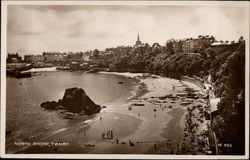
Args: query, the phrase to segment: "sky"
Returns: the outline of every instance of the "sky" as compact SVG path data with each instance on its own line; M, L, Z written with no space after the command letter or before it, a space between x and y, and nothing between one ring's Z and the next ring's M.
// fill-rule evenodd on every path
M20 55L31 54L40 54L45 51L54 52L74 52L92 50L97 49L102 50L106 48L122 45L134 45L137 37L138 32L142 42L151 44L155 42L164 45L169 38L180 39L193 37L194 38L200 35L213 35L218 40L238 40L240 36L246 36L247 27L247 8L242 6L149 6L140 6L118 5L114 6L92 5L87 6L85 5L9 5L7 15L7 52L14 53L18 52Z

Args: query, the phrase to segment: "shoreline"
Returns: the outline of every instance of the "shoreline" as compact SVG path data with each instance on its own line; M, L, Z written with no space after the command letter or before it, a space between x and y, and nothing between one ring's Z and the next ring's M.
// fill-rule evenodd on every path
M154 136L154 137L159 140L153 140L150 142L136 142L145 144L145 146L140 145L141 148L134 147L135 150L132 152L128 151L129 149L125 147L122 148L126 151L121 152L123 153L142 153L153 154L157 153L162 154L175 154L182 153L178 147L169 147L172 148L167 151L163 149L167 147L166 146L164 140L164 136L162 137L164 130L168 129L172 125L176 125L177 122L179 127L182 131L185 127L186 120L185 118L186 114L187 114L184 108L188 108L189 107L184 107L178 106L173 108L174 110L178 110L183 112L180 114L175 115L177 114L172 115L172 110L167 111L168 118L164 120L161 121L161 125L157 124L161 127L156 129L155 130L159 136ZM167 78L168 77L157 76L157 80L152 80L152 79L148 77L152 76L150 74L147 78L143 77L142 79L142 73L136 73L134 76L133 73L119 73L115 72L114 74L116 75L120 75L139 79L140 83L144 84L145 87L147 87L147 92L146 92L142 95L135 96L134 98L129 101L133 101L131 102L128 101L127 107L129 105L134 101L145 104L145 106L148 106L148 99L152 98L153 96L158 97L164 96L166 94L167 88L164 88L164 86L163 82L174 81L177 86L175 87L193 88L198 89L199 93L201 93L203 89L198 86L194 83L188 82L179 82L179 80ZM126 138L125 136L125 140L132 139L136 137L141 139L137 136L144 133L140 130L142 130L149 124L148 120L140 117L140 119L143 119L141 126L128 137ZM182 138L182 133L179 133L179 140L177 140L178 144L176 143L174 144L178 146L179 142L182 141L180 137L181 136ZM157 143L157 151L154 152L154 147L152 146L154 142ZM155 85L160 84L158 88ZM149 133L155 135L157 134L155 133ZM113 74L109 72L108 74ZM155 89L154 91L155 86L157 89ZM136 114L133 115L136 117ZM150 127L147 128L152 128L152 126ZM156 106L154 107L158 107L160 106ZM160 108L164 110L164 109L160 107ZM121 114L125 114L127 113L123 113ZM178 132L180 131L176 131L176 133ZM152 106L149 107L152 108ZM131 115L133 114L128 114ZM96 152L91 152L94 153Z
M182 129L182 118L178 117L185 117L185 111L183 107L176 104L172 104L170 101L166 103L161 100L157 100L153 97L159 98L168 94L172 94L172 86L185 86L177 80L164 77L141 73L115 73L115 75L124 76L133 80L135 84L135 94L118 107L111 107L103 108L100 113L97 113L94 117L85 119L85 121L93 122L84 127L95 128L101 123L101 116L104 120L107 116L113 120L123 124L122 128L119 129L112 127L116 131L115 134L119 137L119 141L127 143L123 145L118 144L118 146L114 144L115 139L108 141L83 141L86 143L92 143L96 146L92 148L84 147L84 150L81 152L76 145L70 150L74 153L123 153L128 153L167 154L171 154L171 149L167 151L164 150L166 137L162 136L165 129L172 129L170 127L178 122L178 127ZM75 119L76 122L74 126L76 131L79 132L82 127L78 125L82 122ZM172 113L175 109L179 110L181 109L184 113L178 114L176 118ZM128 145L129 140L135 143L134 148ZM71 131L62 131L62 133L57 133L60 135L64 133L71 135ZM73 142L76 140L72 137L68 137L67 139ZM33 148L31 153L35 152L39 152L39 149ZM132 105L133 110L129 112L128 107ZM154 151L154 144L157 144L157 151ZM56 153L59 151L53 151L49 152L49 149L45 149L50 153ZM132 126L126 121L133 120ZM141 106L137 106L132 104L144 104ZM87 132L92 131L88 129L83 130ZM173 132L180 132L179 129ZM173 154L177 153L176 148ZM173 105L173 109L168 107ZM126 126L130 128L128 131ZM126 131L126 135L122 133ZM108 74L112 74L110 71ZM176 94L178 89L176 89ZM105 149L102 147L105 146ZM181 93L182 89L180 89Z

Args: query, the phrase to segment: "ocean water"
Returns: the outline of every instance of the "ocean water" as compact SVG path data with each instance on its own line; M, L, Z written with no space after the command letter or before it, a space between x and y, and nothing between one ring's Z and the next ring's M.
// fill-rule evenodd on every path
M7 77L6 110L6 153L13 153L20 150L20 146L16 146L14 142L28 142L36 140L42 140L56 133L64 130L72 125L72 122L64 119L62 114L59 114L55 112L50 112L42 109L40 106L41 102L48 101L57 100L63 97L64 92L66 88L78 87L83 88L88 96L97 104L115 107L125 102L128 98L132 96L135 88L135 85L132 80L122 76L94 73L58 71L59 72L43 72L39 75L28 78L19 79ZM123 82L123 84L118 84L119 80Z

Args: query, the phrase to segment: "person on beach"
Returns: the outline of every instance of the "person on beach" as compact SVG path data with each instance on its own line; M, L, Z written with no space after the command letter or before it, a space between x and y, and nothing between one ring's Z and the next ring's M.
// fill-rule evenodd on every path
M154 144L155 153L156 151L157 147L156 149L156 144Z
M116 144L118 144L119 143L119 139L116 139Z
M109 130L106 134L107 139L109 136Z
M156 114L154 114L154 118L156 118Z
M110 133L111 138L113 138L113 132L111 128Z
M140 113L138 113L138 117L140 117Z
M105 137L105 133L103 131L102 135L102 139L106 138Z

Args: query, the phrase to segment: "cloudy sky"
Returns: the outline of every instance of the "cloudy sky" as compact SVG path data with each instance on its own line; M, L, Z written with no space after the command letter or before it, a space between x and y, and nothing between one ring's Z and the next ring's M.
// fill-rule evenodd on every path
M237 6L220 7L192 6L127 6L123 5L117 6L96 6L72 5L68 6L64 5L8 5L7 32L7 48L8 52L17 52L22 55L27 54L40 54L44 51L81 51L92 50L96 48L101 50L110 47L114 47L120 45L134 45L138 31L142 42L146 42L150 44L157 42L164 45L166 41L171 38L183 38L196 37L199 35L214 35L219 40L238 40L241 35L245 36L247 28L246 21L247 7Z

